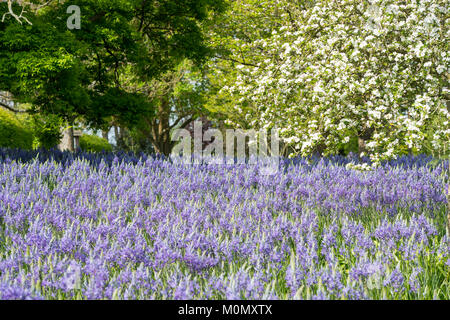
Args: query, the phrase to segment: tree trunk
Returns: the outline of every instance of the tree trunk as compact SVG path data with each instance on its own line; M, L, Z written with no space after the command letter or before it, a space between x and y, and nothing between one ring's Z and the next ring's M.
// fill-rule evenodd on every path
M151 124L150 133L152 139L152 144L156 152L166 156L169 156L175 144L171 141L170 132L170 123L169 119L170 111L170 103L167 97L163 97L160 104L158 106L158 114L157 118L153 120Z
M159 121L157 133L159 137L160 146L159 148L161 153L167 156L171 153L170 139L170 134L169 129L170 125L169 120L169 115L170 103L167 97L164 97L158 107Z
M123 147L122 146L121 136L120 135L118 126L115 125L113 128L114 128L114 134L116 142L116 146L119 148Z
M366 128L363 130L358 132L358 147L359 157L363 151L366 156L367 154L367 149L366 142L371 139L375 131L373 128Z
M67 151L73 152L75 151L74 140L74 134L73 127L70 127L63 132L63 137L59 146L59 149L62 151Z
M70 152L74 152L75 151L74 138L74 130L72 126L67 130L68 132L68 149Z
M326 145L323 143L319 143L319 144L315 146L312 152L313 155L318 157L322 157L324 152L326 149Z
M366 143L364 139L360 137L358 137L358 152L360 156L363 151L366 156L367 154L367 152Z
M109 137L108 139L109 134L109 130L102 130L102 135L103 139L107 140L108 141L109 141Z

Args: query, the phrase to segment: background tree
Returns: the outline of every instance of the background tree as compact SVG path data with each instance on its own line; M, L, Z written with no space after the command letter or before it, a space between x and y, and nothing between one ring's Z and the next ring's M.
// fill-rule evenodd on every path
M206 98L209 93L209 87L207 79L202 69L194 65L191 61L186 59L179 64L175 69L166 72L160 77L151 81L140 82L132 76L123 80L130 89L139 92L147 97L155 111L155 115L150 114L141 117L138 125L130 130L124 132L128 137L128 144L131 149L152 150L165 155L169 155L175 143L171 139L172 130L176 128L184 128L197 118L208 113L204 106ZM135 144L132 148L130 144Z
M353 136L358 137L360 154L369 154L374 163L404 153L421 151L426 141L432 141L433 146L448 150L450 135L448 101L448 7L445 1L366 1L308 1L291 2L279 0L278 4L284 24L278 30L274 29L271 36L253 41L252 46L264 48L264 60L239 65L233 84L222 89L221 95L232 95L239 103L232 109L240 113L250 126L256 128L277 125L281 128L280 135L296 154L308 155L318 149L322 155L337 153L342 142L348 143ZM434 123L440 123L431 136L425 130Z
M208 64L208 77L211 93L208 97L207 109L212 112L219 118L234 126L245 128L250 127L250 121L241 110L251 108L248 101L244 101L243 97L237 94L231 94L225 89L234 85L242 72L242 68L250 67L254 68L258 67L258 63L268 57L265 48L257 44L257 40L269 38L274 30L278 30L283 22L280 13L281 9L277 0L262 1L250 0L240 0L236 1L229 1L229 10L227 14L221 16L212 23L206 26L212 40L212 45L214 49L214 55Z
M13 14L6 15L0 27L0 90L11 93L16 101L30 103L32 107L31 112L59 115L69 123L73 123L77 120L87 123L90 127L105 129L111 119L123 127L131 127L136 124L140 115L151 115L152 111L147 97L137 92L128 91L120 85L120 75L129 68L144 81L150 81L162 73L172 68L186 57L199 64L209 52L200 24L202 20L207 19L211 12L219 12L224 9L222 1L143 1L119 0L110 1L74 0L69 4L80 6L82 14L82 29L69 31L66 26L68 2L52 1L43 9L38 12L33 11L26 17L30 24L21 24ZM7 13L9 3L1 3L0 10Z

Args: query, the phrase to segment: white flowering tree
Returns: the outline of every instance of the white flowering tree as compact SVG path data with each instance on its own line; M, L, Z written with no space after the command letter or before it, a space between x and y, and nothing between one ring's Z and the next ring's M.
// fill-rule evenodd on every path
M403 153L422 151L425 141L432 141L433 145L449 149L450 133L449 87L449 35L448 0L374 0L304 1L296 2L280 0L278 4L284 23L267 38L254 40L251 46L262 49L257 59L237 66L238 71L234 79L228 80L219 94L232 94L237 102L233 111L248 121L248 126L255 128L277 126L281 128L280 136L297 154L308 155L317 150L324 155L336 153L339 147L354 136L358 137L360 154L369 156L375 164ZM438 127L430 133L429 126L437 123Z

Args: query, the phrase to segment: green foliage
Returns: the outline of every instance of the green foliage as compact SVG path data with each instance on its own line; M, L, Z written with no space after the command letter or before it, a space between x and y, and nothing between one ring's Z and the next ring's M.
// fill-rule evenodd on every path
M97 94L93 95L93 102L92 107L87 112L90 124L94 125L101 123L102 119L114 116L118 125L127 126L132 127L138 123L139 119L137 115L154 117L154 110L152 105L143 94L135 93L131 93L121 89L115 88L111 88L101 95Z
M338 149L340 154L343 155L347 155L351 152L357 154L358 152L358 138L356 134L352 135L354 136L351 136L349 141L345 143L340 143Z
M265 49L254 43L258 40L270 38L273 30L277 30L288 21L282 19L280 14L281 10L277 0L269 0L262 2L258 0L227 0L229 10L226 15L221 15L213 24L206 26L211 34L211 41L215 54L215 59L209 64L209 79L211 86L211 93L205 106L209 111L215 114L216 118L224 120L229 120L243 128L254 127L249 123L249 119L245 117L243 112L236 112L235 107L239 106L240 110L250 109L254 106L244 101L237 95L230 94L222 89L236 85L236 80L241 71L237 66L242 65L249 67L256 66L265 59Z
M124 90L124 85L120 81L121 75L131 68L133 73L142 81L151 81L163 73L176 67L180 61L187 58L197 63L202 63L210 52L207 39L207 34L202 28L202 24L213 16L223 11L225 7L223 0L160 0L149 2L130 0L76 0L68 2L53 2L37 12L28 9L26 15L33 25L21 24L11 16L7 15L4 22L0 23L0 90L12 93L16 101L31 103L34 111L43 114L56 114L71 123L79 119L96 128L108 126L112 118L118 125L132 127L143 113L147 116L153 112L143 96L132 90ZM68 30L66 25L67 15L66 9L70 5L78 5L82 10L83 16L81 30ZM0 12L7 12L6 3L0 3Z
M450 159L450 140L448 140L446 136L440 139L435 139L434 144L433 141L434 135L436 131L443 128L448 127L449 119L445 119L444 117L435 117L430 123L430 124L425 130L424 134L424 138L423 149L416 153L424 153L432 156L436 158L445 159Z
M0 147L16 148L25 149L32 149L32 144L33 138L31 130L24 123L23 119L21 117L17 116L11 112L4 110L0 108Z
M80 138L80 146L83 151L94 152L108 151L112 151L112 147L108 142L108 141L102 138L95 135L91 135L83 134Z
M33 25L20 25L12 21L7 20L4 24L0 24L0 90L12 93L16 100L25 103L31 103L34 111L44 113L59 114L64 117L70 118L77 114L76 106L85 105L89 102L87 93L84 83L86 79L86 73L79 57L79 46L71 34L66 32L61 32L44 21L36 20Z
M122 74L121 82L131 91L143 92L148 102L147 112L141 112L142 116L127 130L123 130L120 138L117 142L119 148L133 151L156 152L168 155L174 144L169 137L172 129L180 127L184 127L194 119L210 114L205 107L208 97L212 92L204 69L196 65L186 58L173 69L162 74L159 78L148 81L139 81L135 74L129 70ZM123 116L130 109L129 102L126 101ZM106 103L119 103L120 99L114 99ZM141 103L137 106L141 108L145 105ZM119 116L115 120L120 120Z
M45 116L37 114L32 116L31 125L33 132L34 137L33 144L33 148L41 148L50 149L56 147L59 143L62 137L61 130L62 125L63 126L64 122L60 116L54 115L47 115Z

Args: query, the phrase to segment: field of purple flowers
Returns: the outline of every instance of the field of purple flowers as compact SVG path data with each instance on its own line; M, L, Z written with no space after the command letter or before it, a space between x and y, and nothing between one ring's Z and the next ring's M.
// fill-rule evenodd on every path
M446 236L445 221L447 211L445 191L449 182L449 163L425 157L406 157L384 164L376 170L362 172L345 168L352 158L298 159L283 162L277 175L265 176L245 165L213 166L204 165L186 166L158 158L125 154L74 154L55 152L29 152L0 149L0 299L450 299L450 239Z

